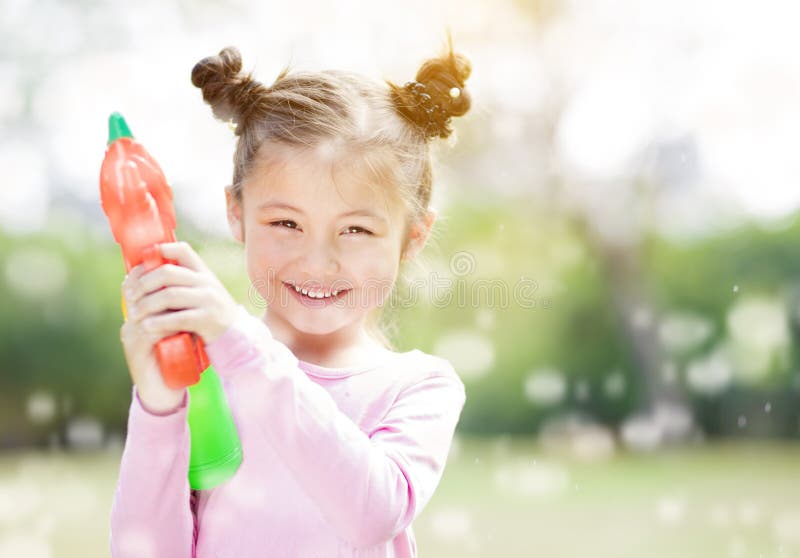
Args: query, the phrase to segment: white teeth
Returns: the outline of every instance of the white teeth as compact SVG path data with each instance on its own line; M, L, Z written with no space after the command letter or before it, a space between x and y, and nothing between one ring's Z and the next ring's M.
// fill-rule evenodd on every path
M310 291L306 289L300 287L296 285L289 285L297 291L295 292L301 293L312 298L317 298L317 299L334 297L338 295L340 291L338 289L331 292L315 291Z

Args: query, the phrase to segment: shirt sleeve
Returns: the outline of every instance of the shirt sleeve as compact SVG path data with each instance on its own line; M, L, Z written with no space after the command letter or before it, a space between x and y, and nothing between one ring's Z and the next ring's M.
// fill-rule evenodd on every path
M188 481L189 451L189 430L187 422L188 402L188 390L184 397L181 406L172 412L159 414L150 411L143 406L134 384L128 420L128 430L120 466L120 470L110 516L110 549L112 558L130 558L146 556L154 558L189 558L193 556L194 517L190 505L190 489Z
M245 395L237 398L239 416L260 430L332 527L345 539L357 546L370 546L391 540L409 525L429 501L441 477L457 423L466 398L463 384L454 371L432 371L430 376L402 390L386 415L372 432L366 433L339 409L335 401L326 390L308 378L298 365L298 361L287 347L273 338L266 325L240 305L238 318L221 337L205 347L217 374L226 378L236 393Z

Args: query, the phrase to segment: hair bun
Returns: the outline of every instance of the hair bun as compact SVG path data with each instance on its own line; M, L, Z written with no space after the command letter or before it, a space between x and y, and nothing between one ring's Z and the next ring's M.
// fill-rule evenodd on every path
M241 55L238 49L232 46L229 46L222 49L218 55L206 57L197 63L192 70L191 76L192 82L195 86L202 89L213 83L228 80L234 77L241 71L242 65Z
M426 60L417 72L415 81L407 82L402 88L388 81L391 96L399 113L417 126L428 139L439 137L446 138L453 132L450 123L451 117L458 117L467 113L471 105L471 97L464 84L471 74L471 63L463 54L453 52L451 37L448 32L448 52L442 56Z
M191 80L194 85L202 90L204 100L210 105L215 116L222 120L238 119L240 112L239 108L234 101L235 91L248 81L247 77L243 78L239 76L242 66L241 54L236 47L229 46L222 49L218 55L206 57L199 61L193 68L191 74Z

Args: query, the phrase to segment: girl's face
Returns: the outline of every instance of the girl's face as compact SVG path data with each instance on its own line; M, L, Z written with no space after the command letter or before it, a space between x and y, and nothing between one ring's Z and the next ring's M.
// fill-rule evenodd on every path
M390 293L398 272L405 214L400 206L384 198L380 185L373 189L364 182L366 175L332 166L318 151L276 148L268 160L262 158L243 183L243 205L236 204L228 191L228 217L234 237L245 243L246 265L251 284L268 305L267 322L284 336L294 339L300 334L327 335L335 332L353 339L361 335L364 321L370 311L383 304ZM410 245L411 250L422 248L427 231L424 236ZM306 290L307 294L298 293L296 287Z

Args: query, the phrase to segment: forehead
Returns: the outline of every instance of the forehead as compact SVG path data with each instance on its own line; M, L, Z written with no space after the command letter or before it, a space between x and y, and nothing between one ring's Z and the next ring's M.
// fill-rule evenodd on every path
M260 149L254 166L244 181L244 194L246 203L257 207L267 201L278 200L303 208L326 209L340 211L368 208L383 215L389 220L401 218L403 213L393 180L393 174L389 162L379 156L364 157L325 145L309 148L297 148L283 145L265 144Z

